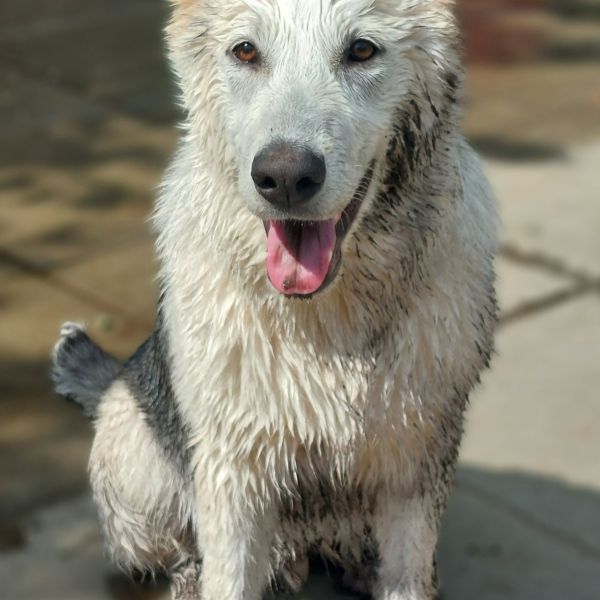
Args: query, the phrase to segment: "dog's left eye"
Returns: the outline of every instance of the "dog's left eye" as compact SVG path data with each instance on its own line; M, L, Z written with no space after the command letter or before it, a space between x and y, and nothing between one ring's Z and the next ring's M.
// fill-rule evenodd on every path
M239 44L233 48L233 53L239 61L246 63L255 63L258 59L258 51L256 47L251 43L246 41Z
M350 62L364 62L369 60L377 54L379 50L372 42L364 39L357 39L350 47L347 54L347 57Z

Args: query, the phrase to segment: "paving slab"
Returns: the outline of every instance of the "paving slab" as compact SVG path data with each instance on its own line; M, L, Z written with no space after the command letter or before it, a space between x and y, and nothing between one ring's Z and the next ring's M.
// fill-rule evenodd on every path
M57 202L48 201L38 205L28 205L10 198L3 199L3 209L0 218L0 229L2 240L0 244L0 282L3 274L17 275L21 273L46 273L69 267L104 253L121 249L126 254L129 247L142 244L152 245L152 238L146 218L148 214L149 199L143 195L130 194L122 206L108 209L94 208L80 210Z
M560 477L547 477L536 472L519 469L495 469L469 463L463 460L460 465L457 481L457 489L496 510L510 516L535 533L546 537L557 545L563 545L566 550L594 560L600 564L600 489L596 486L575 485Z
M600 203L600 179L597 174L600 161L600 142L571 149L564 158L537 163L512 164L495 162L488 164L488 170L493 186L500 201L505 230L506 243L521 252L541 256L554 261L573 271L591 277L600 277Z
M461 457L466 464L490 471L498 472L498 476L466 477L465 482L477 493L489 501L499 503L535 522L538 528L595 556L600 558L600 438L597 433L597 424L600 420L600 371L597 366L600 353L600 295L590 294L501 329L497 337L498 355L494 358L492 370L484 375L482 388L474 394L469 412ZM545 480L553 480L558 488L586 488L575 511ZM511 477L502 477L501 472L514 473ZM535 472L535 479L526 476Z
M29 389L25 386L12 395L12 402L2 402L0 413L4 420L0 430L0 479L2 483L2 494L0 498L0 552L12 543L4 541L4 531L19 531L22 520L42 506L49 506L80 494L88 489L87 465L92 435L91 427L82 417L79 409L54 396L48 384L47 389ZM21 376L25 371L25 367L18 364L15 368ZM46 377L49 365L44 365ZM30 367L29 374L36 372Z
M597 365L600 354L600 295L590 294L500 330L497 336L497 356L493 357L492 369L484 375L482 387L474 394L469 412L462 456L466 461L495 468L533 471L576 484L600 487L600 468L597 458L600 454L600 439L596 426L600 419L600 370Z
M146 123L136 117L108 109L92 99L57 88L3 66L0 70L0 83L3 89L0 95L1 119L3 131L3 143L0 149L0 168L22 168L31 177L33 169L66 171L76 181L80 173L98 165L109 165L116 169L120 167L122 173L127 169L132 188L144 184L149 176L156 180L170 157L177 137L176 132L172 126Z

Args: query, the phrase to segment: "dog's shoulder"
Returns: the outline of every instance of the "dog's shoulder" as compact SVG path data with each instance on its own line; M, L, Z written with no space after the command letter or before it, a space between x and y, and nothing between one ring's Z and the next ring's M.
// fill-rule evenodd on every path
M165 332L160 317L153 334L147 339L127 362L122 370L122 378L152 431L167 454L181 470L185 470L189 462L187 454L187 434L186 427L173 391L171 367Z

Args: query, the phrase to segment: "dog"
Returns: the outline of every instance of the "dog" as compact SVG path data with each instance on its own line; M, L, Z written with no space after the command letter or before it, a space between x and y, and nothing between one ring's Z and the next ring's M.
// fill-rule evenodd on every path
M124 366L96 346L80 326L65 324L53 356L56 391L77 401L94 421L95 435L89 465L91 484L111 558L130 571L168 571L174 599L258 600L270 584L298 591L307 577L310 557L319 556L339 570L348 586L377 600L432 600L438 591L435 556L440 522L453 478L468 397L491 358L496 313L494 259L497 247L497 219L494 201L477 156L459 133L463 76L460 39L450 0L174 0L167 32L169 55L180 85L185 117L181 142L160 191L154 215L160 270L160 297L155 332Z

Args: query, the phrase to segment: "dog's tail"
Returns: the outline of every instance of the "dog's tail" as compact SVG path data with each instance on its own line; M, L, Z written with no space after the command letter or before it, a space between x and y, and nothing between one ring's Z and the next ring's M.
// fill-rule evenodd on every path
M71 323L64 323L60 333L60 338L53 351L52 372L52 379L57 393L81 406L85 415L91 418L95 418L102 395L118 375L122 368L121 364L95 344L85 332L82 326Z

